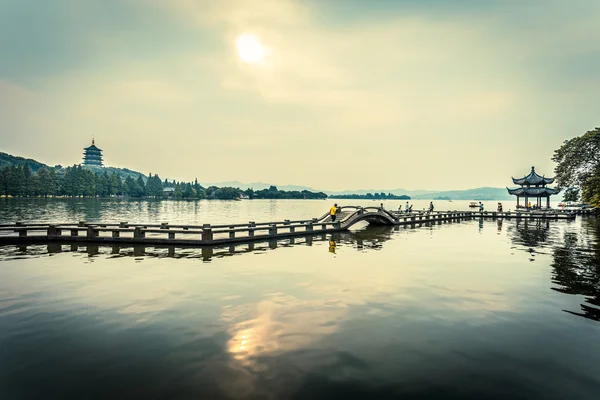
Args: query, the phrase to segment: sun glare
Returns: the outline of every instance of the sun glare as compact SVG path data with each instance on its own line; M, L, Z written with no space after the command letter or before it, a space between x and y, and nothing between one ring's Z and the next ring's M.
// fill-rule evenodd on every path
M261 43L255 36L249 34L245 34L238 37L236 41L237 50L238 54L242 61L249 63L256 63L263 60L265 55L265 50Z

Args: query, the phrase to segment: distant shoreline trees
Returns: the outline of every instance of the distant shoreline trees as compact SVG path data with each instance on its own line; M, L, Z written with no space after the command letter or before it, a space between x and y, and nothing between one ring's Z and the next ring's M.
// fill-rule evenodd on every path
M381 192L382 193L377 193L357 194L339 195L329 196L329 198L336 199L355 199L376 200L410 200L412 197L405 195L396 195L389 193L388 194Z
M43 167L33 172L27 162L22 165L6 166L0 169L0 196L23 197L94 197L98 198L119 197L167 199L204 199L233 200L244 195L250 199L322 199L327 198L326 194L321 192L299 191L279 191L275 185L267 189L254 191L253 189L242 190L238 188L213 186L205 188L198 183L197 179L193 182L162 181L158 175L150 174L145 181L140 173L136 179L128 175L124 180L115 171L110 174L106 171L96 172L80 165L75 165L57 170Z

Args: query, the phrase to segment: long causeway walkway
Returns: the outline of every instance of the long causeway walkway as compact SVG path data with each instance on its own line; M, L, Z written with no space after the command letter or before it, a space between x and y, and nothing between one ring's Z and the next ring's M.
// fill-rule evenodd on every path
M575 220L577 213L588 213L584 210L570 211L493 212L451 211L403 213L376 207L344 206L339 208L336 221L332 222L329 214L308 220L290 220L266 222L251 222L239 224L214 225L206 224L200 225L138 224L126 222L114 223L90 223L83 221L76 223L17 223L0 225L0 244L13 244L59 242L69 243L82 242L103 244L164 245L170 246L177 245L208 246L290 238L300 236L325 234L344 231L361 222L376 225L406 225L413 226L473 219Z

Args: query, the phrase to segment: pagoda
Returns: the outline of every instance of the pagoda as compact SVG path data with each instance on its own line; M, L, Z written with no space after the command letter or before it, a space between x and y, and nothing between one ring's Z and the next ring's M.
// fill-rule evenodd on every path
M550 196L559 193L559 190L545 186L554 182L554 178L548 178L539 175L535 172L535 168L532 166L530 173L522 178L512 178L514 185L520 185L520 187L512 189L507 188L509 194L517 196L517 208L529 208L529 200L533 198L537 200L532 208L542 208L542 198L546 198L546 208L550 208ZM519 198L525 197L525 204L522 206L519 205Z
M86 148L84 148L84 152L83 165L90 166L103 167L102 156L102 150L95 146L94 138L92 140L92 145Z

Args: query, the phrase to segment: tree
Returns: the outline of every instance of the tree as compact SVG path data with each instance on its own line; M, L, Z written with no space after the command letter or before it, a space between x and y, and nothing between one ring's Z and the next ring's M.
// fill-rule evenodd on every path
M553 158L551 159L557 163L555 170L558 188L581 188L581 201L588 202L596 208L600 208L600 128L595 128L594 130L586 132L584 135L565 141L561 147L555 151Z
M27 196L31 195L31 189L30 184L31 184L30 180L32 175L31 170L27 162L24 162L26 163L22 166L23 174L23 183L22 181L23 189L23 195Z
M563 201L568 202L575 202L579 200L579 188L577 187L571 187L566 189L563 195Z
M111 192L117 195L122 195L123 193L123 185L121 179L117 173L113 172L111 176Z
M178 199L181 199L183 196L183 192L180 184L176 184L175 187L173 194L174 197Z
M8 166L4 167L4 168L0 169L0 195L8 196L8 182L9 170Z
M136 190L138 195L133 197L141 197L145 195L146 195L145 183L144 182L141 174L140 174L137 179L136 182Z
M37 172L37 176L39 179L39 193L37 193L41 196L47 197L48 195L52 193L51 188L51 178L50 173L46 168L42 168Z

